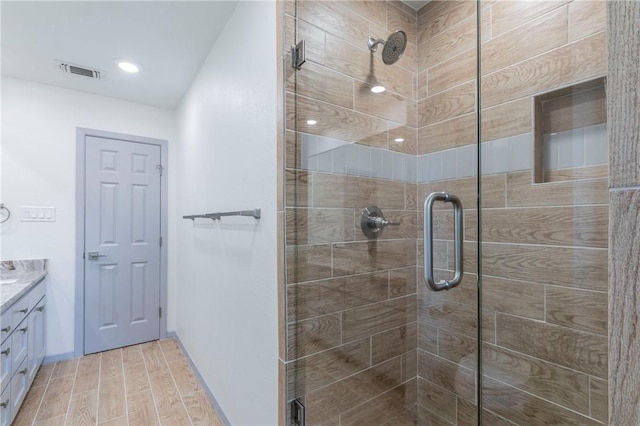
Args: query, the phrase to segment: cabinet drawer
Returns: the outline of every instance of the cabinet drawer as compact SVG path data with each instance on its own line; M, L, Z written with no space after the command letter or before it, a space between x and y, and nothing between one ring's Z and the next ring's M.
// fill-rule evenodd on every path
M9 426L11 423L11 390L11 386L7 386L7 388L3 390L0 396L0 426Z
M12 319L12 308L8 308L0 317L0 327L1 341L4 342L6 338L10 335L12 328L13 330Z
M13 369L12 376L16 372L22 362L26 358L28 351L28 321L25 321L20 324L18 328L14 330L11 339L11 347L12 365Z
M37 306L37 305L44 296L46 288L46 280L43 280L30 290L28 294L29 304L29 308L32 309Z
M0 347L0 383L1 381L0 391L5 389L9 382L11 377L12 371L12 364L11 343L12 339L7 339Z
M12 312L12 330L15 330L18 326L26 317L30 309L29 300L28 295L25 295L12 306L8 309Z

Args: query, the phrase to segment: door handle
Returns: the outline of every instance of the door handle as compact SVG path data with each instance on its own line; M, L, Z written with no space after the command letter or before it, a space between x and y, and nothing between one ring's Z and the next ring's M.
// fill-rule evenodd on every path
M435 291L447 290L455 287L461 282L463 274L463 231L462 227L463 223L462 204L457 196L444 192L434 192L427 197L424 204L424 273L427 284ZM437 284L434 280L433 263L433 205L436 201L452 202L454 208L455 222L454 233L455 255L455 270L454 277L450 280L440 280Z
M101 257L107 257L107 255L99 254L99 252L88 252L88 259L91 260L97 260Z

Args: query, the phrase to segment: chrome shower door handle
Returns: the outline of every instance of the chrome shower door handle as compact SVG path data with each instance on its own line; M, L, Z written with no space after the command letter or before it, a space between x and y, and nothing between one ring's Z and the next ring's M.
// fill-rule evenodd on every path
M462 204L457 196L444 192L436 192L430 194L426 199L424 205L424 272L425 280L430 287L436 291L447 290L455 287L461 282L463 274L463 223ZM454 205L455 226L454 234L455 254L455 270L454 277L450 280L442 280L436 283L434 279L433 262L433 206L436 201L450 202Z

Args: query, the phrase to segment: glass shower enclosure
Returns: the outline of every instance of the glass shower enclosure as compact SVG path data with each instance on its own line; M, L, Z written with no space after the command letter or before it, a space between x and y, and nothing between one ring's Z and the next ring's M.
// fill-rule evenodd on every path
M606 61L606 22L605 1L431 1L417 10L400 1L294 1L285 2L284 30L286 51L285 124L286 392L289 424L302 424L302 406L305 425L376 425L431 424L455 425L604 424L607 419L607 295L608 162L605 95Z

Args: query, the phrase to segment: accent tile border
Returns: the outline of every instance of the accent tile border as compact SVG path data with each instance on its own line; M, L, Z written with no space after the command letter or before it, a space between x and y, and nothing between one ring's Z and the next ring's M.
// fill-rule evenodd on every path
M300 133L300 169L325 173L383 179L408 183L426 183L477 176L477 158L476 145L472 144L416 156L415 155L343 141L337 139L304 133ZM481 149L482 174L486 175L531 170L533 165L533 133L525 133L482 143ZM562 131L550 139L552 155L555 166L552 170L565 164L557 161L558 154L567 140L571 143L570 150L581 148L586 154L579 158L579 163L570 167L606 163L606 144L601 143L602 135L606 135L606 124L571 130L571 136ZM593 147L593 152L587 153Z

